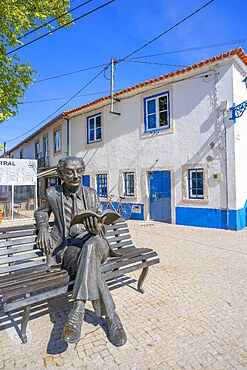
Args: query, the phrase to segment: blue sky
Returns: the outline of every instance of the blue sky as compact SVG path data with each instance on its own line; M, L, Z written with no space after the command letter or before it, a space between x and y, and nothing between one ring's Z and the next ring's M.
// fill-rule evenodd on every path
M123 58L175 24L206 3L208 0L179 0L175 1L161 0L117 0L102 9L80 20L72 27L60 30L20 50L18 54L22 62L29 61L33 68L39 72L40 76L36 76L37 80L28 91L22 105L19 106L19 114L11 119L0 124L0 143L7 142L7 149L12 148L35 130L13 141L13 139L23 134L45 120L39 128L62 111L74 108L108 94L110 69L100 76L78 95L88 95L76 97L64 107L59 109L65 102L91 80L95 75L101 71L102 67L97 68L63 77L41 82L39 80L111 62L111 58ZM130 58L192 48L196 50L178 52L157 56L146 57L138 60L146 62L187 66L221 53L240 46L247 51L247 35L246 26L247 0L214 0L210 5ZM140 82L180 69L180 67L153 64L129 62L123 62L117 65L115 73L115 89L123 89ZM94 0L84 7L73 13L74 18L106 2L108 0ZM198 47L224 43L233 40L242 40L225 45L196 49ZM81 4L83 0L71 0L71 8ZM46 121L45 119L50 115L57 110L59 111Z

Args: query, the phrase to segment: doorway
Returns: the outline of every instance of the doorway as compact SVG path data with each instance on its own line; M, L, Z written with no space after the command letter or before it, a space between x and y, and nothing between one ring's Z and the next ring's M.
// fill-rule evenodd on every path
M149 173L149 182L150 204L150 218L155 221L160 221L168 223L171 223L171 171L153 171Z

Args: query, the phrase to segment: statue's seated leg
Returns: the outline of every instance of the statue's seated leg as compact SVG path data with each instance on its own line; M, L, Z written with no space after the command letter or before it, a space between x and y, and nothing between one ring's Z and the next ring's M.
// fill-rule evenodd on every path
M91 237L88 241L83 244L81 240L75 241L74 239L75 245L69 245L66 250L63 257L63 263L62 267L66 269L71 275L76 275L73 293L74 302L62 335L62 339L68 343L74 343L80 341L82 322L84 317L85 305L85 300L91 300L93 293L96 298L99 293L99 288L97 283L98 279L97 273L98 275L101 263L106 260L109 254L109 247L105 240L98 237Z
M75 300L72 308L69 314L67 323L66 324L62 335L62 339L68 343L75 343L79 341L81 334L81 332L82 322L84 318L85 306L85 302L79 300Z
M110 341L113 345L118 346L118 347L124 345L127 341L127 336L125 332L119 317L117 313L115 311L114 314L110 317L106 317L106 323L108 330L108 337Z
M104 313L106 317L106 322L109 334L109 339L115 346L120 346L126 343L127 338L120 320L115 310L115 305L107 285L102 277L100 270L101 264L106 260L109 255L109 246L106 241L98 236L93 236L84 243L83 246L69 246L66 251L63 258L63 267L73 274L76 274L74 286L72 295L76 302L89 300L94 301L100 300L100 304L103 309L103 313L101 309L101 315ZM76 315L73 314L74 308L72 310L72 324L69 323L70 318L69 319L67 328L75 327L77 332L77 328L81 327L81 321L77 320L78 324L74 325L73 321ZM72 337L76 338L80 337L80 333L79 333ZM66 331L66 327L65 325L64 335ZM66 341L65 335L62 336Z

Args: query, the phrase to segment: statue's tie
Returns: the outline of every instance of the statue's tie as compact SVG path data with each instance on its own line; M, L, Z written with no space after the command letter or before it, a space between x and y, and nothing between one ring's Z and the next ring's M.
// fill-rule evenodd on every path
M72 193L71 196L72 202L71 217L71 221L77 213L77 198L76 194Z

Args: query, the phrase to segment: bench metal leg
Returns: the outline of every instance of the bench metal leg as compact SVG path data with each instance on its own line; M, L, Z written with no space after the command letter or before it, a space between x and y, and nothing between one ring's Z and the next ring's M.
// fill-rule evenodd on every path
M137 286L139 292L143 294L145 292L143 288L143 284L146 277L148 273L149 267L145 267L145 269L144 267L139 278Z
M26 306L24 309L21 325L21 330L20 335L21 339L24 344L27 343L27 333L26 335L28 321L30 316L30 312L31 306L29 305L30 306Z

